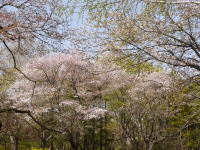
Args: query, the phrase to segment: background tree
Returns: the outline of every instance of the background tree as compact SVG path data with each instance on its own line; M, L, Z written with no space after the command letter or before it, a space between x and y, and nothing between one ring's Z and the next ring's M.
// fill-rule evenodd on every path
M59 41L59 45L63 45L60 43L67 35L67 21L64 15L65 11L60 11L63 6L63 0L57 2L49 0L42 1L38 0L37 1L29 0L22 0L18 1L8 0L4 0L0 2L0 18L1 22L0 27L0 36L1 44L4 48L4 51L8 52L13 60L13 67L19 70L15 54L17 52L22 54L27 53L31 55L38 52L42 49L41 45L45 45L46 49L53 46L59 47L54 45Z
M96 31L97 38L107 39L100 43L107 46L107 50L116 51L122 51L129 56L131 55L138 59L138 55L144 61L157 62L178 68L190 68L199 71L199 67L198 63L199 59L199 34L198 30L199 22L199 3L196 1L191 2L179 1L135 1L127 0L122 2L120 1L111 1L111 2L95 0L91 1L83 1L83 13L85 9L87 14L89 14L90 22L95 27L100 29Z

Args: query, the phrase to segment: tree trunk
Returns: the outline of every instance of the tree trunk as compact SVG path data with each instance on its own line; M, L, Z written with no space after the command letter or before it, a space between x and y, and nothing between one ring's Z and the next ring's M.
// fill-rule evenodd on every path
M127 149L127 145L126 141L127 141L126 135L123 130L122 135L122 150L126 150Z
M105 119L105 123L104 126L105 124L104 129L104 138L105 142L104 147L105 145L105 150L107 150L108 143L107 142L107 118L106 113L104 119ZM105 100L105 111L107 109L107 105Z
M4 149L7 150L7 143L5 139L4 144Z
M11 150L18 150L19 140L17 136L10 136L11 148Z
M41 140L41 144L42 150L45 150L46 146L46 140L42 138Z
M78 150L78 145L76 144L71 144L71 146L72 150Z
M64 143L62 149L62 150L66 150L65 147Z
M149 142L145 142L145 150L152 150L153 146L153 144Z
M100 123L100 150L104 149L103 148L103 121L101 116Z
M80 134L79 132L75 133L72 133L76 135L74 137L70 132L70 141L69 141L71 145L72 150L78 150L79 146L79 142Z
M45 132L42 128L42 136L40 136L41 142L41 146L42 150L45 150L47 141L45 136Z
M95 130L96 126L95 119L93 119L93 134L92 132L93 136L93 140L92 138L93 143L92 150L96 150L96 143Z
M87 142L88 144L87 135L86 133L84 136L83 146L83 150L87 150L88 149L88 145Z
M52 138L51 143L49 149L50 150L54 150L54 145L53 140Z

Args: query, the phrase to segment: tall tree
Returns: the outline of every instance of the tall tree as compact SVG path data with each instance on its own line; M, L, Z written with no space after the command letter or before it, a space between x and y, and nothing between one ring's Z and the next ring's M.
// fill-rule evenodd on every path
M106 38L108 40L103 40L105 45L109 45L108 49L112 51L122 51L137 58L139 56L144 58L144 60L153 62L160 62L174 67L187 68L198 71L200 70L199 65L199 13L200 5L198 1L145 1L139 0L134 1L130 0L120 1L100 1L96 0L90 1L85 0L83 8L87 10L92 23L96 25L94 27L101 28L98 31L98 39L102 34L102 39Z
M39 45L53 46L55 47L56 42L63 40L67 35L67 17L65 17L65 11L60 11L63 7L63 1L61 0L57 1L47 0L4 0L0 2L0 21L1 19L0 28L0 36L1 46L4 46L4 51L8 52L13 60L13 67L16 68L18 67L17 61L15 57L15 53L17 52L21 53L28 52L29 54L33 53L35 48L34 43L41 44ZM39 48L37 45L37 51Z

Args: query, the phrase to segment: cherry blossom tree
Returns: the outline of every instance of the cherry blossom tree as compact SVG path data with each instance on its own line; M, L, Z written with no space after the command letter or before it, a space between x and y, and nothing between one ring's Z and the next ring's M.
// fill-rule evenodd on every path
M155 145L164 140L172 134L167 132L167 128L170 127L168 120L176 113L173 111L172 106L176 105L176 101L172 98L173 90L177 88L174 81L174 77L169 74L160 71L160 72L145 73L145 72L136 77L130 84L126 84L126 86L115 91L109 96L110 102L110 107L115 117L114 117L119 124L119 131L121 131L121 136L120 134L122 144L125 149L140 148L149 150L154 148Z
M26 78L22 73L17 73L15 82L11 85L7 91L7 95L12 103L12 108L28 111L43 125L41 130L44 134L46 129L61 134L63 139L69 143L71 148L75 150L81 147L83 142L84 143L91 138L85 132L91 130L86 125L93 125L92 131L100 134L99 140L93 140L91 144L93 145L98 142L100 149L105 146L108 127L110 120L107 118L112 118L117 122L122 143L129 147L139 146L143 145L143 149L152 149L154 145L165 139L169 134L166 129L169 125L167 120L175 114L171 107L175 105L172 97L174 88L176 88L173 76L163 71L158 70L149 72L131 73L127 70L113 62L113 56L108 54L93 60L85 54L76 52L68 54L62 53L51 53L44 56L32 59L20 69L26 74ZM47 142L53 142L53 132L43 137L43 149Z
M58 49L58 47L62 47L62 43L68 35L67 22L66 11L63 9L64 5L64 1L60 0L59 1L45 0L4 0L0 2L0 21L1 19L0 27L0 40L2 51L2 56L1 60L2 64L9 62L9 67L5 68L5 65L0 67L1 71L4 71L12 67L19 71L19 67L20 65L18 55L24 56L25 54L31 56L39 53L43 51L48 49ZM9 54L9 57L5 56Z
M15 108L28 110L37 115L47 112L54 112L55 118L60 126L56 127L62 132L67 133L71 144L74 149L77 149L78 143L77 139L81 130L81 122L101 117L108 112L107 111L102 97L114 89L124 85L123 81L126 81L127 74L115 66L107 64L102 64L102 60L95 64L84 54L79 53L73 54L55 53L51 53L42 57L36 58L27 63L22 69L22 71L26 76L18 72L14 85L13 83L7 92L9 97L13 102L13 107ZM118 82L118 86L114 86L113 81ZM73 127L76 127L72 130L68 130ZM77 137L72 137L77 135Z

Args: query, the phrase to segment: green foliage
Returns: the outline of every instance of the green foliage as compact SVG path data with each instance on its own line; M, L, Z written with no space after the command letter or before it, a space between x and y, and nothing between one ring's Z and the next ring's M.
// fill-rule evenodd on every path
M42 150L42 148L31 148L31 150ZM49 149L44 149L47 150Z
M146 62L142 62L142 60L140 61L141 58L139 57L133 57L135 58L128 57L124 57L124 58L119 56L119 57L114 58L116 59L115 63L120 66L124 69L129 73L131 74L135 74L147 72L149 73L153 72L157 72L162 71L162 68L157 66L155 66L150 63Z

